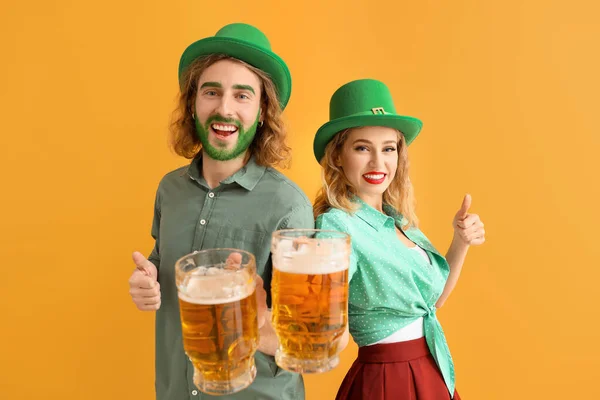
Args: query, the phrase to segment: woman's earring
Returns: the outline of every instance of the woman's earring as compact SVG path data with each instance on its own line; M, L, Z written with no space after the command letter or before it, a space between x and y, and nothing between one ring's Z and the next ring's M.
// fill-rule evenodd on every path
M258 124L258 127L261 128L262 128L262 127L264 124L263 120L262 122L261 120Z

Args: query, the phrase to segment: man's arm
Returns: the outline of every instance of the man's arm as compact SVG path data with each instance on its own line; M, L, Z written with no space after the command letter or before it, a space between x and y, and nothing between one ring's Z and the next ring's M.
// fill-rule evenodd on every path
M312 211L312 206L309 204L296 207L291 212L283 218L278 229L314 229L314 221ZM272 324L272 312L268 309L265 313L265 322L259 330L260 334L260 340L258 350L269 355L275 355L275 352L279 346L279 342Z

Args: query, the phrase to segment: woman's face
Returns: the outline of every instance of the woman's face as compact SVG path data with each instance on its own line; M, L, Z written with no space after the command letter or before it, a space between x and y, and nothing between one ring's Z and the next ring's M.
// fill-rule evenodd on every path
M343 145L339 161L342 169L347 179L356 190L359 197L363 199L381 198L395 177L398 165L398 152L399 132L393 128L385 127L363 127L351 129Z

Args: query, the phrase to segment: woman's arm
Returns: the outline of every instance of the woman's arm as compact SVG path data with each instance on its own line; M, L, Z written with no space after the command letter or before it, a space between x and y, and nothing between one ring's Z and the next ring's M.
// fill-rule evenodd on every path
M480 218L477 214L470 214L468 211L471 205L471 197L468 193L464 199L460 209L456 214L453 221L454 237L446 255L446 259L449 265L450 271L446 284L442 293L436 304L436 308L440 308L445 302L457 284L468 250L471 245L482 245L485 241L485 234L484 225Z
M455 236L446 254L446 259L449 265L450 272L443 291L435 305L438 309L443 305L454 289L458 281L469 247L470 246L461 241L457 241Z

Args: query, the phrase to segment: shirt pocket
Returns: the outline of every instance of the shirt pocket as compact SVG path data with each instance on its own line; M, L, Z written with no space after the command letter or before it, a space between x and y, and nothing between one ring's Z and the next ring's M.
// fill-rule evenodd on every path
M226 225L221 227L220 231L217 237L217 247L222 248L234 248L244 250L250 252L255 256L257 267L263 265L266 261L266 256L268 258L269 248L265 249L265 242L266 232L246 229Z

